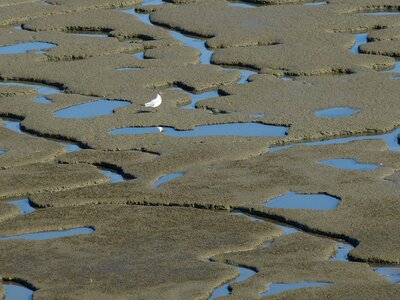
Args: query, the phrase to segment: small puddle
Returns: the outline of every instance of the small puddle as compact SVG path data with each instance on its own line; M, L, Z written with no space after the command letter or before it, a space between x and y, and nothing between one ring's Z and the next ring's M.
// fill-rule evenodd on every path
M0 240L43 240L60 238L73 236L78 235L85 235L90 234L94 232L94 229L90 227L79 227L81 228L69 229L71 230L58 231L54 231L42 232L26 234L14 236L0 236Z
M79 145L69 142L60 142L60 144L66 147L67 147L67 153L77 152L78 151L82 150L82 149Z
M353 141L364 140L377 140L375 139L384 140L387 144L389 151L400 151L400 147L398 139L400 132L400 128L390 133L381 135L374 135L358 136L343 138L335 139L331 139L323 141L315 142L310 142L294 144L282 146L272 147L267 152L276 152L285 149L291 148L297 146L321 146L337 144L343 144L348 143Z
M36 54L44 54L46 53L41 50L44 50L52 48L57 46L57 45L49 43L41 42L31 42L27 43L23 43L14 45L6 46L1 46L0 49L0 55L9 54L17 54L26 53L31 51L35 51Z
M21 125L21 121L4 120L3 118L2 122L4 127L8 129L17 133L23 134L22 133L20 125Z
M352 52L356 54L360 54L359 51L359 46L368 42L367 37L368 34L366 33L362 33L360 34L355 34L353 35L355 39L355 43L351 49Z
M25 83L21 82L3 81L1 83L0 81L0 86L19 86L32 88L36 89L37 93L43 95L58 94L62 92L58 89L54 88L53 87L39 84Z
M332 261L348 261L348 256L350 251L354 249L354 247L348 244L341 242L337 242L338 250L334 256L329 259Z
M142 2L142 6L156 5L160 5L164 3L163 0L143 0Z
M264 203L265 206L269 208L294 209L324 210L333 210L337 208L340 202L339 198L325 194L299 194L292 192L286 194L275 198L271 200Z
M209 300L216 299L220 297L228 296L230 295L232 290L231 286L233 283L237 283L242 282L248 279L258 273L253 270L248 268L236 266L228 264L226 265L228 265L235 268L239 272L239 276L237 277L233 280L227 283L222 285L213 291L212 295L208 298Z
M2 155L6 153L6 151L1 149L0 150L0 155Z
M20 215L24 215L28 214L33 213L36 209L31 206L28 198L24 198L26 199L17 200L9 201L5 203L10 204L17 206L20 212Z
M326 1L322 1L324 2L315 2L305 3L304 6L318 6L330 4Z
M32 101L35 103L44 104L50 104L54 102L46 97L42 96L41 97L38 97Z
M230 214L234 216L235 216L248 218L250 221L255 222L265 223L266 221L262 219L258 218L252 216L239 211L235 211Z
M189 137L212 136L285 136L288 132L288 128L283 126L267 125L259 123L232 123L228 124L210 125L199 126L192 130L188 130L182 131L167 127L164 127L162 132L172 137ZM122 128L113 130L108 133L112 135L131 134L161 133L159 127L129 127L127 128Z
M284 234L285 235L291 234L293 233L300 232L300 230L296 229L298 228L282 225L280 225L274 224L279 227Z
M355 115L359 112L359 110L350 108L348 107L336 107L334 108L330 108L322 110L315 112L315 115L321 118L332 118L347 117Z
M260 294L260 297L275 295L281 293L291 290L306 288L316 287L320 287L325 286L330 284L332 283L326 282L294 282L292 283L271 283L268 285L268 289L267 291Z
M355 160L351 159L333 159L331 160L319 161L320 164L333 167L344 170L357 170L361 171L370 170L374 170L379 168L382 167L377 165L371 164L364 164L360 163Z
M55 113L56 118L79 119L83 119L90 118L98 116L111 115L116 108L127 106L133 103L125 101L109 100L99 100L97 101L91 102L73 106L57 111Z
M400 282L400 267L376 267L372 269L375 271L375 272L389 280L391 283L395 284L399 284Z
M107 169L102 167L99 167L100 171L106 176L107 176L111 184L112 183L117 183L126 181L124 177L116 171L111 169Z
M157 189L158 188L162 185L175 179L179 177L184 176L184 173L180 172L176 172L178 173L173 173L163 176L157 180L155 181L154 185Z
M268 222L273 224L280 228L280 229L284 234L285 235L297 232L299 232L299 230L297 228L284 225L281 224L270 220L268 220ZM266 220L261 218L255 217L251 215L244 213L240 211L235 211L231 213L231 215L241 217L245 217L249 219L250 221L255 222L260 222L262 223L267 222ZM271 244L272 246L273 241L266 244Z
M367 12L359 14L361 15L369 15L382 16L399 15L400 13L400 11L382 11L380 12Z
M235 7L246 8L250 9L255 8L257 7L249 4L248 4L237 2L232 2L228 4L230 5L228 6Z
M135 67L124 67L122 68L117 68L116 70L120 71L124 71L139 70L143 70L143 68Z
M27 288L20 284L10 281L0 281L3 285L5 290L5 300L32 300L33 298L33 290Z
M141 52L137 53L131 55L134 57L142 60L145 59L144 56L144 52Z

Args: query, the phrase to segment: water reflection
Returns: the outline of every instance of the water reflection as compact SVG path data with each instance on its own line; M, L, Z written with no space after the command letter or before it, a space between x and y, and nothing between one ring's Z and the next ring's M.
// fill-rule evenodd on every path
M40 50L49 49L57 46L58 45L49 43L41 42L30 42L28 43L23 43L14 45L6 46L1 46L0 49L0 55L11 54L19 54L26 53L32 51L37 51L34 53L39 54L44 54L46 53Z
M231 123L229 124L210 125L198 126L193 130L181 131L170 128L163 128L162 132L172 137L188 137L211 136L285 136L288 132L288 128L283 126L267 125L259 123ZM108 133L112 135L133 134L160 133L159 127L129 127L127 128L122 128L113 130Z
M330 284L332 283L326 282L294 282L292 283L271 283L268 285L268 289L267 291L260 294L261 297L274 295L285 292L286 291L305 288L316 287L320 287L325 286Z
M0 240L43 240L60 238L73 236L78 235L85 235L90 234L94 232L94 229L90 227L79 227L81 228L69 229L71 230L57 231L39 232L20 235L14 236L2 236L1 235Z
M271 200L264 203L265 206L269 208L295 209L325 210L333 210L337 208L340 200L336 197L331 196L326 194L299 194L292 192L286 194L275 198Z
M380 166L372 164L366 164L360 163L355 160L351 159L334 159L330 160L320 161L320 164L333 167L340 169L347 170L357 170L361 171L370 170L374 170L380 168Z
M62 118L83 119L112 114L116 108L127 106L133 103L125 101L109 100L97 100L97 101L81 104L69 107L55 112L55 116L58 118Z

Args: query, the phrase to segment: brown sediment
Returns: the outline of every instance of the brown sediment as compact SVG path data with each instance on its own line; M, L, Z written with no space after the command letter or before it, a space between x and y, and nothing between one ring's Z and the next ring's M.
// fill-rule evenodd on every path
M8 199L29 195L31 203L41 208L31 215L18 217L16 206L0 203L0 236L94 225L94 235L43 241L0 241L0 276L24 278L38 288L34 298L52 298L62 293L67 298L127 298L184 299L205 298L218 286L238 275L231 267L205 262L208 258L258 269L258 274L247 281L233 285L232 299L257 299L270 282L317 281L333 282L329 286L292 291L272 298L321 299L395 299L399 292L398 286L390 284L373 272L366 262L400 263L398 230L399 152L389 151L383 141L373 140L321 146L298 146L275 152L266 152L271 146L337 137L385 133L399 127L398 84L389 73L377 72L393 68L398 51L399 17L366 15L367 11L399 10L398 0L340 0L318 7L303 6L304 1L245 1L261 4L253 9L233 7L225 0L208 1L172 0L168 4L142 7L139 12L151 13L151 25L143 23L136 17L112 8L134 5L139 1L88 0L82 1L52 0L49 6L40 1L6 1L0 3L0 23L4 25L22 23L23 30L8 27L0 28L0 46L39 41L58 45L40 55L35 53L0 55L0 76L2 80L41 83L60 89L62 93L46 95L53 102L45 105L33 102L40 94L30 87L0 86L0 116L21 120L22 135L0 127L0 149L8 151L0 156L0 198ZM171 127L177 130L192 130L199 125L257 122L264 124L288 126L289 135L279 137L172 137L164 133L140 135L110 135L111 130L128 127ZM309 194L326 193L340 197L339 208L330 211L269 209L263 203L288 192ZM58 110L102 99L130 101L132 105L116 109L112 114L86 119L61 119L54 116ZM281 237L278 228L271 223L259 224L228 215L233 208L273 220L279 220L320 236L298 233ZM200 51L175 40L169 29L201 37L214 54L210 64L200 64ZM347 171L321 165L320 160L345 158L378 165L379 169L367 171ZM336 241L331 238L341 238L356 247L349 254L350 260L364 263L328 261L336 250ZM315 112L333 107L349 107L359 111L353 117L319 118ZM134 180L111 184L95 166L107 166ZM217 89L220 96L197 102L196 109L186 110L181 107L191 102L193 94ZM245 84L236 84L241 74L224 66L239 66L258 70ZM162 90L166 93L159 108L142 114L143 105ZM368 43L359 47L361 54L352 54L353 34L368 32ZM87 149L67 154L66 148L50 138L73 141ZM182 171L185 175L154 189L154 182L161 176ZM100 38L77 36L74 31L93 31L107 33L110 37ZM261 249L260 244L276 238L271 249ZM117 68L140 68L122 72ZM143 52L144 60L132 55ZM282 76L292 76L290 81L283 80Z
M24 218L17 217L0 225L0 235L13 235L38 231L67 229L79 226L93 226L96 230L92 235L42 241L8 241L0 243L2 264L0 268L0 274L11 276L18 274L34 284L38 289L35 293L36 298L51 298L62 293L68 293L69 297L91 299L95 297L140 298L145 297L171 299L183 299L187 297L205 297L215 284L235 275L234 271L227 267L209 263L206 258L215 254L232 251L249 250L278 234L279 230L272 225L253 222L222 213L185 208L144 207L108 205L110 206L88 206L77 208L52 208L37 212ZM43 257L48 261L58 260L57 265L42 262ZM5 254L10 251L16 252L12 259ZM28 219L31 225L28 229L25 225ZM35 273L25 271L34 267ZM27 246L31 251L24 251Z

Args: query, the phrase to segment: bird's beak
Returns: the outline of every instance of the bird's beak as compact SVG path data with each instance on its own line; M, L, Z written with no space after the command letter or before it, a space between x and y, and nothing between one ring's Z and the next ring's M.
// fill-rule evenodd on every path
M157 94L164 95L166 94L164 92L160 92Z

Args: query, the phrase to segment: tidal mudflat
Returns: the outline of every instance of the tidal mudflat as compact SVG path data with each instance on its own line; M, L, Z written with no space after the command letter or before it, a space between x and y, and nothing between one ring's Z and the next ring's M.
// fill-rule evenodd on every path
M226 1L222 0L180 1L143 0L33 1L4 0L0 6L0 296L7 299L56 298L61 294L70 299L103 298L156 299L255 299L271 297L285 299L397 299L399 294L399 193L400 189L399 68L400 5L396 0L340 1L267 0ZM163 100L155 107L144 106L160 92Z

